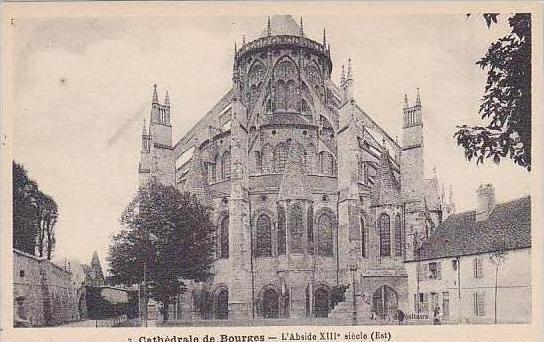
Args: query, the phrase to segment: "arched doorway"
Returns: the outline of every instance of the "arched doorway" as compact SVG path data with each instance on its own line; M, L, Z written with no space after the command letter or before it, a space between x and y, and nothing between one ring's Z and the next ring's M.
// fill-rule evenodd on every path
M385 285L375 290L373 297L373 310L377 316L383 319L388 318L393 318L397 312L398 304L398 300L396 292L390 287Z
M271 288L264 291L262 299L262 310L263 318L279 318L279 297L278 292L274 289Z
M314 296L314 317L324 317L324 318L328 317L329 310L330 308L329 304L330 300L330 291L324 287L320 287L315 291Z
M219 289L216 293L215 304L215 311L214 313L215 319L228 319L228 290L225 288L221 288L223 289Z

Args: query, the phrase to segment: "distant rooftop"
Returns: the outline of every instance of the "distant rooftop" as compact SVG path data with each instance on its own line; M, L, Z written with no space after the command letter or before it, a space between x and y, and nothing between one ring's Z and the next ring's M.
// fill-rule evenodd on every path
M494 252L498 250L507 250L527 248L531 247L531 197L525 197L503 203L497 204L492 210L487 220L477 222L474 210L451 215L434 231L420 249L420 260L425 260Z
M273 15L270 20L270 35L287 35L300 36L301 30L300 26L296 22L291 15ZM268 36L268 27L265 27L260 37L264 37Z

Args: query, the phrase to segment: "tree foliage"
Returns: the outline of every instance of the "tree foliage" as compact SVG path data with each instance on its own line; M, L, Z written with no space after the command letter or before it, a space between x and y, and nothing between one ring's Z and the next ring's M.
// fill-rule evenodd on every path
M509 34L492 43L487 52L476 64L487 72L487 81L479 112L482 120L488 123L484 126L476 126L460 125L454 136L457 140L457 144L464 148L465 157L469 160L475 159L477 164L483 163L485 159L490 158L498 165L503 158L510 158L516 164L525 168L530 172L531 166L531 14L515 14L508 19L509 24L512 30ZM493 23L497 23L498 13L486 13L484 18L488 27Z
M144 282L144 263L149 296L161 303L167 308L173 296L182 293L186 290L185 280L203 281L210 277L210 270L213 259L214 237L215 227L212 222L208 208L202 205L194 195L180 192L171 186L167 186L151 181L148 185L142 187L123 213L121 219L122 227L120 232L113 237L110 245L108 258L112 283L125 285L138 284ZM165 320L169 319L165 310Z
M58 206L52 197L42 192L35 181L30 179L26 170L22 165L14 161L12 165L13 177L13 247L34 255L41 257L45 257L50 260L54 250L56 241L54 228L58 219Z

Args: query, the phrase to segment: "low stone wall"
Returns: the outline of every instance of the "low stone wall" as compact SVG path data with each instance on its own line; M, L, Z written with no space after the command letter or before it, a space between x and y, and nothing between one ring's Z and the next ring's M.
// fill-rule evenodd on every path
M14 249L13 259L14 307L14 326L52 326L78 320L85 314L84 306L80 307L80 297L85 294L73 284L71 273L47 260L41 259L27 253Z

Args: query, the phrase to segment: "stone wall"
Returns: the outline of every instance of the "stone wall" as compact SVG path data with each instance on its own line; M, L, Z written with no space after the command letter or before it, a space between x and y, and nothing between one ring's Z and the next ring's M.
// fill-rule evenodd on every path
M18 250L14 250L13 265L14 289L14 326L46 326L57 325L78 320L85 315L85 307L79 307L80 296L84 295L72 280L71 273L47 260L44 260Z

